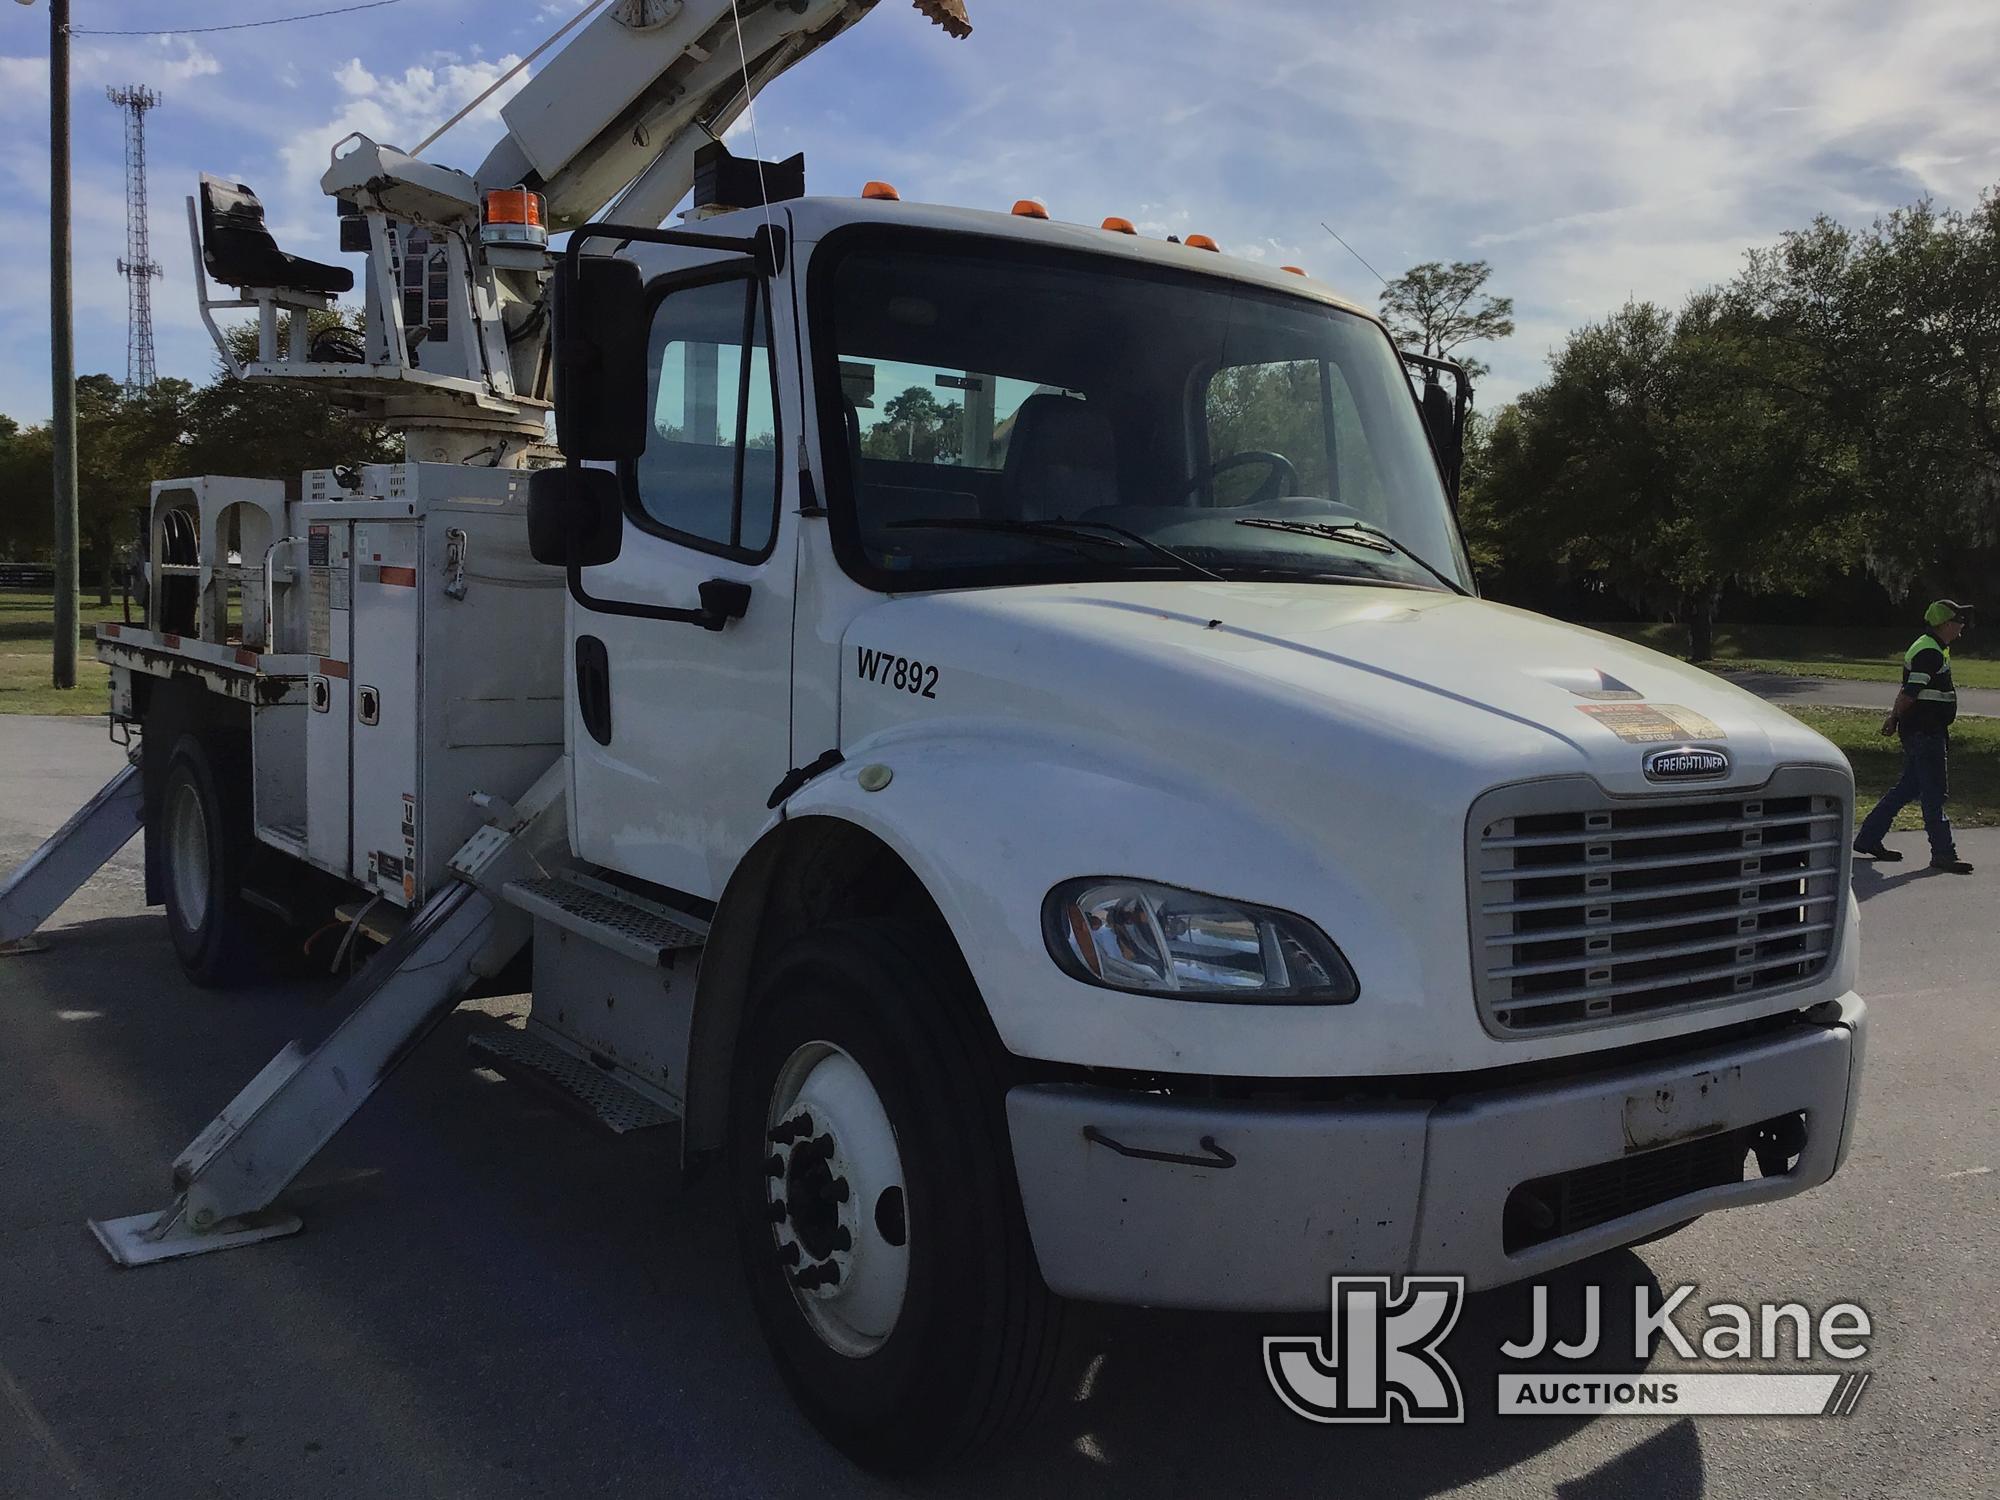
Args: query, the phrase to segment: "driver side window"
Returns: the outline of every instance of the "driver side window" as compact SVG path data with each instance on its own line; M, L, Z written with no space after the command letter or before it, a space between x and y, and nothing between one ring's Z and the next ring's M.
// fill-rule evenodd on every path
M1328 378L1321 361L1300 360L1238 365L1218 370L1209 380L1205 400L1209 463L1220 464L1236 454L1271 451L1289 460L1295 471L1297 495L1334 499L1329 449ZM1216 505L1242 505L1271 478L1270 465L1248 461L1215 475L1209 500Z
M775 389L762 284L749 277L735 276L673 289L656 305L649 342L650 424L645 451L632 467L634 518L645 528L703 550L754 559L769 551L774 533L778 479Z

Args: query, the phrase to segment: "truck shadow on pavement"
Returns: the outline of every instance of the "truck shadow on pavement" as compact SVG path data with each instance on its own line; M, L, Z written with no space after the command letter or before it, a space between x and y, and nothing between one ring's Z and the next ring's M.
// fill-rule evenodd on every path
M1506 1470L1575 1435L1585 1419L1496 1416L1495 1385L1500 1371L1548 1370L1564 1362L1550 1358L1521 1365L1500 1357L1501 1343L1526 1338L1532 1325L1530 1290L1514 1287L1470 1297L1444 1350L1464 1393L1468 1420L1461 1426L1320 1425L1298 1418L1282 1407L1263 1374L1262 1339L1274 1333L1325 1337L1329 1316L1165 1313L1094 1307L1077 1308L1073 1372L1017 1455L938 1489L957 1494L1038 1493L1087 1486L1092 1494L1353 1494L1389 1500L1438 1494ZM1582 1287L1589 1282L1603 1288L1602 1353L1586 1363L1594 1373L1631 1372L1647 1362L1633 1357L1633 1287L1644 1287L1657 1303L1657 1283L1640 1257L1621 1251L1547 1278L1552 1335L1572 1339L1581 1332ZM1662 1442L1638 1469L1623 1472L1607 1488L1571 1486L1565 1492L1579 1497L1700 1494L1702 1487L1701 1453L1690 1426L1684 1437Z
M495 1018L463 1009L447 1019L309 1169L294 1199L308 1226L299 1237L141 1270L114 1271L82 1228L83 1219L166 1205L169 1161L287 1039L320 1034L329 1021L329 979L219 994L189 987L174 966L158 916L89 921L51 932L51 950L0 969L19 1043L0 1053L0 1135L63 1144L0 1165L0 1194L37 1205L35 1222L0 1235L0 1360L74 1462L106 1493L149 1493L163 1444L174 1450L182 1491L237 1495L747 1495L1352 1494L1393 1499L1441 1493L1529 1460L1576 1434L1581 1420L1493 1416L1499 1343L1528 1336L1530 1295L1520 1287L1472 1297L1446 1347L1470 1414L1464 1427L1320 1427L1284 1411L1262 1374L1263 1336L1326 1331L1327 1314L1274 1317L1077 1308L1068 1364L1041 1423L1002 1455L916 1480L883 1481L859 1471L823 1443L792 1405L765 1354L741 1281L720 1181L679 1186L672 1130L609 1138L539 1094L471 1065L464 1042ZM1560 1493L1577 1498L1700 1494L1704 1462L1692 1427L1666 1427ZM1549 1278L1552 1326L1575 1335L1586 1280L1604 1286L1603 1370L1632 1368L1632 1287L1655 1285L1643 1259L1624 1251Z

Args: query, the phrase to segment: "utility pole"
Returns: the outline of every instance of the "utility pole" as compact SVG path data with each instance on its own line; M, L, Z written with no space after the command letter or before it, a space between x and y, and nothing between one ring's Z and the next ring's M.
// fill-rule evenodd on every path
M74 361L72 339L72 283L70 201L69 46L70 0L50 0L51 320L52 435L54 484L54 628L52 683L58 690L75 688L77 680L79 565Z

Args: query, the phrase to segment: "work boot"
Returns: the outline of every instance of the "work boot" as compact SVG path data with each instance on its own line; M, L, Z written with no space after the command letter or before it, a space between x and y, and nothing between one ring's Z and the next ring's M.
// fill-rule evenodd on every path
M1960 874L1968 874L1973 872L1975 866L1954 854L1948 857L1935 857L1931 860L1929 868L1936 871Z
M1903 854L1878 843L1871 846L1857 842L1853 846L1854 853L1869 857L1879 862L1897 862L1903 859Z

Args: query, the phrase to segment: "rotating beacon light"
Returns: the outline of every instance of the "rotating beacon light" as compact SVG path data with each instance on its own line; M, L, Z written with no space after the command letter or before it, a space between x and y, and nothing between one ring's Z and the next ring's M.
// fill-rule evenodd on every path
M547 247L546 197L521 185L511 188L488 190L484 196L481 231L481 242L488 245L521 245Z

